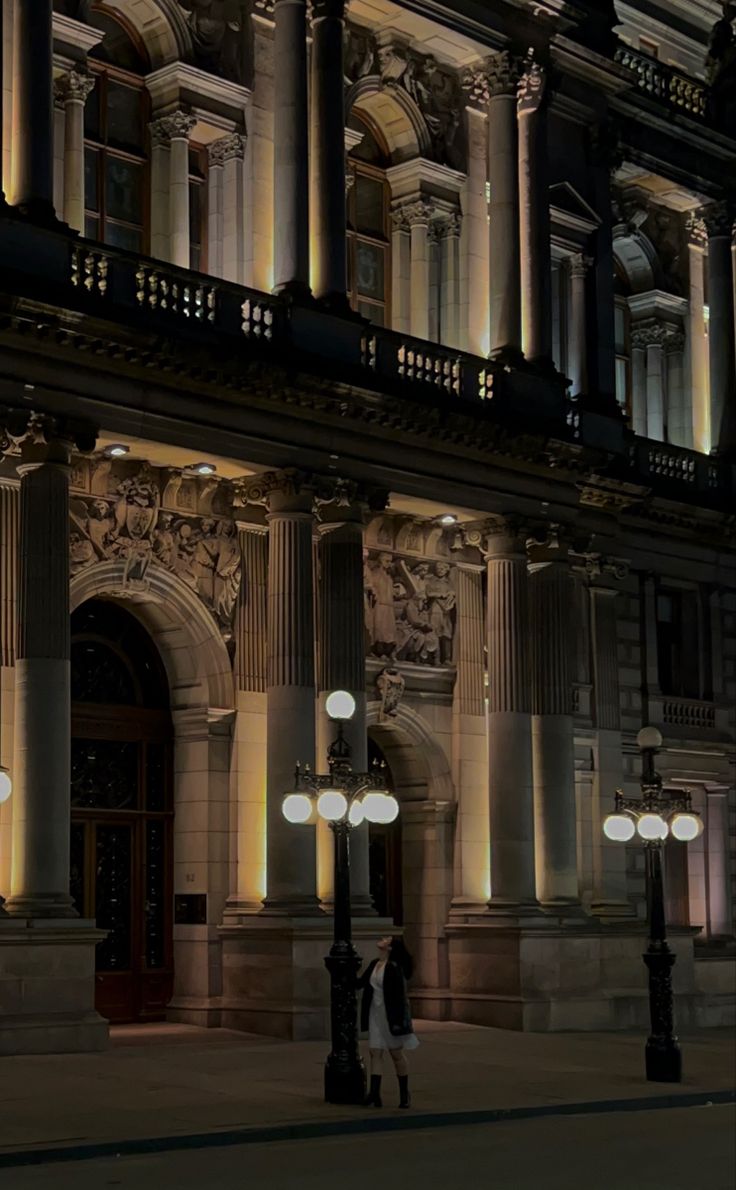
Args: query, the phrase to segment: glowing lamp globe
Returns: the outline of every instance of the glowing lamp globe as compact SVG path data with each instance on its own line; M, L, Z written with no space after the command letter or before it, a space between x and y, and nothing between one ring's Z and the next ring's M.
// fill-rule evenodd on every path
M293 824L305 824L311 819L313 807L311 799L303 794L294 793L286 796L282 805L282 812L287 821Z
M677 840L683 842L691 842L703 832L703 823L701 818L694 814L687 812L675 814L670 823L670 830L673 837Z
M348 806L347 800L344 794L338 790L325 790L320 796L317 803L317 809L319 816L329 822L334 822L343 818L347 812Z
M338 690L331 693L326 700L325 707L327 714L331 720L340 721L349 721L353 717L356 707L355 699L348 691Z
M12 783L9 772L4 768L0 767L0 804L1 804L8 800L12 791Z
M387 824L395 820L398 815L399 809L398 803L394 797L386 792L376 791L367 794L363 800L363 807L366 819L375 824Z
M612 841L621 842L628 842L634 837L636 830L634 822L629 815L616 813L607 816L603 824L603 830L606 837Z
M637 830L641 838L648 841L664 840L667 836L669 828L667 822L658 813L644 813L639 819L637 823Z
M663 740L661 733L656 727L646 726L639 731L637 737L637 746L641 749L658 749L662 746Z
M352 826L357 827L365 820L365 814L362 802L363 801L357 800L351 804L349 812L349 821Z

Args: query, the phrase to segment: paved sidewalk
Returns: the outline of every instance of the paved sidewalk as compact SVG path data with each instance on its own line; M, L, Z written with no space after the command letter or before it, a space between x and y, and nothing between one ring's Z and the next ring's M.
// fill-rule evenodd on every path
M643 1077L644 1037L639 1034L522 1034L448 1023L418 1022L419 1048L411 1057L414 1112L398 1112L396 1082L390 1070L384 1080L384 1110L331 1107L322 1101L322 1075L327 1046L321 1042L288 1043L229 1031L166 1025L114 1029L112 1048L104 1054L15 1057L2 1058L0 1086L0 1168L18 1151L69 1147L75 1150L106 1143L212 1134L212 1142L245 1128L264 1140L276 1126L286 1127L288 1135L304 1135L337 1125L348 1130L375 1127L416 1121L469 1122L461 1113L486 1113L519 1109L524 1113L564 1112L567 1105L635 1107L637 1101L681 1096L694 1098L733 1091L736 1078L736 1043L732 1031L705 1031L681 1038L684 1057L684 1079L681 1085L648 1084Z

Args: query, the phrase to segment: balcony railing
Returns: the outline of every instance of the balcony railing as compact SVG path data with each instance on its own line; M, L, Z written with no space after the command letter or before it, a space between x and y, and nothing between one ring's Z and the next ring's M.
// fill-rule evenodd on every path
M545 459L544 439L570 443L576 458L584 450L607 454L619 479L645 485L669 498L728 508L733 501L734 470L726 463L674 446L630 437L620 422L566 397L563 379L522 365L513 369L453 348L375 326L358 317L337 317L314 305L296 306L278 297L113 248L9 219L0 220L0 252L8 294L79 314L60 335L103 334L101 323L160 335L164 351L178 350L176 339L186 340L201 356L218 362L211 375L230 369L237 386L241 351L295 367L324 381L421 403L436 422L452 404L468 418L447 429L459 442L457 425L465 442L528 440L529 458ZM376 405L376 416L404 416L390 400ZM136 353L132 344L126 353L131 360Z
M706 119L708 92L706 86L658 60L622 44L616 51L615 60L635 73L637 87L653 98L663 101L670 107L680 110L697 119Z

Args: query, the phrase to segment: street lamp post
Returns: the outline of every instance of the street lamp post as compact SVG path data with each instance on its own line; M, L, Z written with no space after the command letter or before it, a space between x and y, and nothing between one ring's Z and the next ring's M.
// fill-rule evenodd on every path
M672 983L672 970L676 957L667 944L663 878L663 846L668 833L681 842L690 842L703 831L702 819L692 811L690 791L674 792L663 790L661 777L654 767L654 758L662 743L662 736L656 728L646 726L638 733L637 742L642 754L641 798L627 799L619 789L615 795L615 812L605 819L602 830L610 840L627 843L638 833L644 843L647 914L649 941L643 959L649 973L649 997L651 1028L645 1051L646 1076L649 1081L680 1082L682 1077L682 1058L677 1038L674 1034L674 1009Z
M353 773L351 765L351 747L344 737L343 724L355 713L355 701L347 691L334 691L326 700L326 713L337 726L337 736L328 749L328 774L318 774L296 765L294 791L285 795L282 810L288 821L301 824L314 823L315 813L327 821L334 834L334 941L325 962L331 981L331 1049L325 1065L325 1101L334 1104L358 1104L363 1102L366 1090L365 1069L359 1053L356 990L356 977L362 961L352 942L350 894L350 831L364 821L386 823L393 821L399 813L398 803L386 788L385 765L376 765L369 773Z

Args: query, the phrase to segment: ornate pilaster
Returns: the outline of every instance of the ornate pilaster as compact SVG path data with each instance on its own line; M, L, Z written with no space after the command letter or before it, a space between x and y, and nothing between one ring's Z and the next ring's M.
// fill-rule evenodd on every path
M85 173L84 156L84 106L95 85L94 77L86 72L73 68L55 80L55 99L64 109L64 220L73 230L84 232L85 193L84 188Z
M309 236L309 186L306 0L274 0L274 74L277 81L274 92L274 290L298 297L309 293L310 275ZM345 130L340 127L341 145Z
M208 149L210 165L209 193L215 204L215 209L208 212L209 217L210 239L208 246L210 258L214 247L216 261L221 258L220 271L216 274L210 259L207 270L235 283L242 283L245 279L245 229L243 215L246 202L244 164L248 136L242 132L234 132L212 143ZM212 193L219 184L219 195Z
M570 325L568 335L568 374L571 381L571 396L578 396L588 392L587 303L586 298L587 278L594 259L582 253L575 253L568 258L568 264L570 283Z
M315 765L315 659L312 546L313 526L313 485L309 476L294 470L261 474L243 485L241 496L244 503L265 505L269 535L267 598L267 895L263 905L267 911L293 915L317 913L315 833L312 829L288 824L281 813L283 795L292 786L295 763Z
M154 120L150 125L153 158L152 165L152 204L156 209L152 210L152 226L167 226L167 259L173 264L185 268L190 268L189 181L189 137L196 122L195 115L179 110ZM168 172L161 155L168 150Z
M313 264L315 296L331 307L342 310L347 310L346 281L345 126L343 53L345 0L312 0L311 100L312 105L313 217L315 257Z
M410 333L414 336L425 340L429 338L430 264L430 244L429 233L430 225L435 215L435 207L431 202L419 199L404 204L403 213L410 229Z
M522 349L529 360L550 367L552 362L551 263L548 169L547 114L549 88L548 71L529 53L519 80L517 101L519 156L519 212Z
M19 488L0 483L0 667L11 667L15 664L16 648L17 588L19 522Z
M731 203L721 202L704 209L702 213L708 236L708 271L710 386L710 434L711 448L720 452L728 452L736 448L736 373L732 239L734 211Z
M411 246L410 225L403 203L398 203L391 209L391 237L392 251L391 262L392 292L392 325L394 330L408 334L410 330L411 320Z
M528 641L528 583L524 527L510 518L498 519L489 524L486 539L487 576L488 724L489 805L491 868L491 897L488 909L516 913L535 905L534 814L531 751L531 698Z
M449 346L460 347L460 310L461 298L460 275L460 246L461 216L458 211L452 211L438 223L439 238L441 290L440 295L440 341Z
M568 549L561 526L550 524L542 541L536 536L528 539L530 602L532 743L534 788L536 880L537 896L544 907L563 912L579 903L577 863L577 835L571 671L572 633L571 613L573 589L569 570Z
M704 310L705 302L705 255L708 243L707 230L704 222L697 212L692 212L687 222L689 298L688 307L688 328L692 422L692 446L703 453L709 453L711 440L710 429L710 409L708 383L708 340L706 334Z
M8 913L26 917L76 917L69 892L70 740L70 635L68 533L70 461L75 437L61 424L41 414L31 414L14 438L20 448L20 506L15 691L14 798L11 896L7 904Z
M236 673L239 690L262 693L266 691L267 671L267 594L268 572L268 539L266 527L254 525L240 525L239 530L239 542L243 565L240 591L236 611Z

